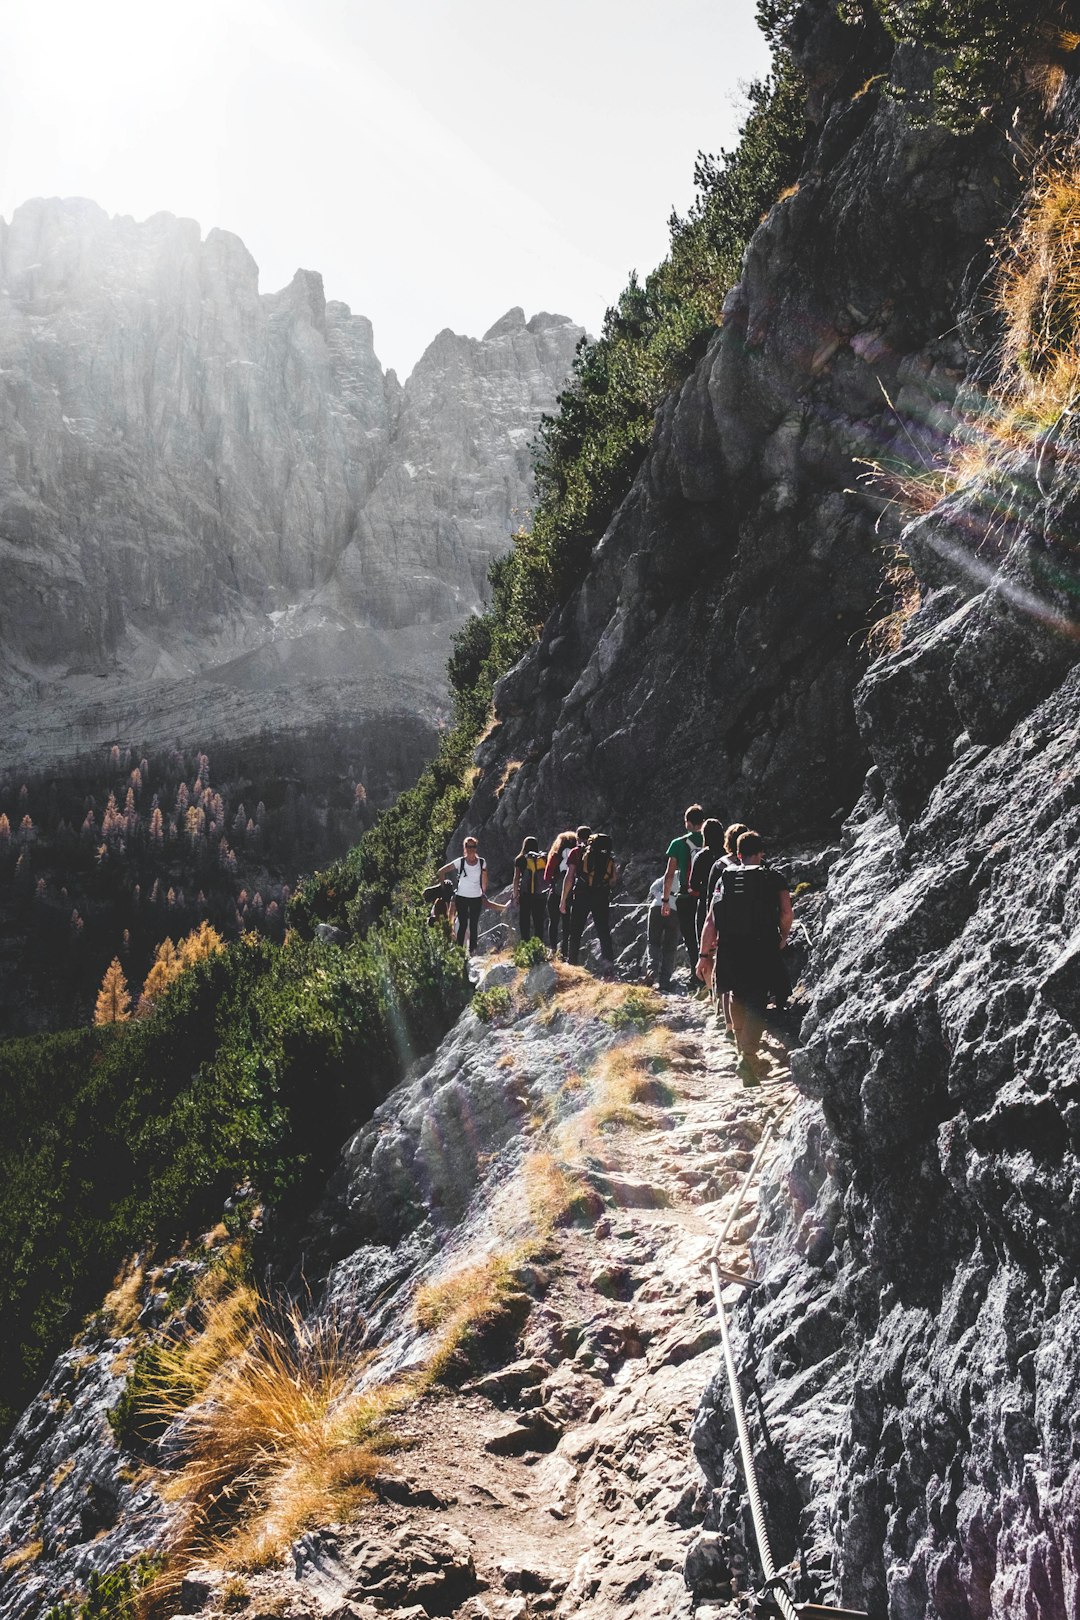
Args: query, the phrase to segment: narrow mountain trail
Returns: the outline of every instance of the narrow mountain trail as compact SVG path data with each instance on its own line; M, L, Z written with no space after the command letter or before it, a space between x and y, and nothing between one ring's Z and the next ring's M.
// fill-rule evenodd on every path
M310 1532L294 1548L295 1579L257 1575L248 1581L247 1614L332 1616L337 1620L391 1614L402 1620L440 1614L467 1620L516 1620L533 1615L601 1617L705 1616L723 1611L695 1605L682 1575L687 1551L701 1527L710 1494L692 1453L691 1429L702 1392L716 1366L720 1343L705 1258L733 1200L738 1196L766 1121L793 1097L779 1046L769 1046L771 1077L759 1090L746 1090L735 1075L734 1049L700 1002L668 998L650 1034L663 1045L666 1066L652 1098L621 1106L615 1128L604 1132L602 1169L595 1139L581 1147L605 1206L594 1224L557 1226L533 1270L537 1300L507 1361L456 1389L436 1388L407 1412L398 1452L375 1481L376 1499L348 1523ZM748 1270L747 1242L757 1220L753 1185L722 1259L734 1271ZM219 1609L219 1591L186 1582L184 1611Z

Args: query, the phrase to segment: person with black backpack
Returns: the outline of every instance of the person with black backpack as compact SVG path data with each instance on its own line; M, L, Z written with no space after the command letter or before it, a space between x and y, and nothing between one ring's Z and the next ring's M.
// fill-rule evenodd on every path
M569 911L562 903L567 874L581 857L591 834L591 828L583 824L575 830L568 830L558 835L551 848L544 874L545 881L550 887L548 904L549 942L553 953L561 945L562 957L567 959L569 938Z
M725 834L722 823L714 818L707 818L700 829L705 843L691 858L687 881L688 892L695 898L695 946L692 960L696 961L701 932L704 926L713 891L709 884L713 867L723 854Z
M543 942L546 907L545 872L547 853L540 850L537 839L531 835L524 838L521 850L515 861L512 898L519 907L520 938L523 942L534 935Z
M745 1086L760 1085L758 1052L769 994L776 981L780 955L792 927L792 905L786 877L764 862L764 840L752 829L740 835L737 845L738 865L723 867L702 935L697 972L702 981L729 993L735 1041L739 1056L737 1071Z
M609 922L610 896L618 874L612 852L612 840L606 833L593 833L579 861L572 864L564 883L562 906L564 914L569 910L570 922L567 960L575 966L583 932L590 915L600 948L602 962L612 968L614 955Z

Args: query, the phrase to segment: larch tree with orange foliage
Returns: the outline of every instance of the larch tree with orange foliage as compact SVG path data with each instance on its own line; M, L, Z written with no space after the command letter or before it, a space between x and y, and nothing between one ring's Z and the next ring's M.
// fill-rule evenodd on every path
M131 1018L131 999L119 958L114 958L106 972L95 1004L94 1025L101 1025L126 1022Z

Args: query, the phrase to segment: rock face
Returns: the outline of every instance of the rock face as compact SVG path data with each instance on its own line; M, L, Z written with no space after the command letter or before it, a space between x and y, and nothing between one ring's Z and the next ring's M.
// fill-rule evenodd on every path
M800 1552L843 1604L909 1620L992 1620L1073 1614L1080 1603L1074 1394L1080 1377L1080 1258L1075 1221L1080 1150L1080 912L1076 901L1080 811L1080 672L1076 667L1076 437L1067 420L1056 451L1046 440L984 472L904 533L924 598L898 650L873 663L855 693L855 714L872 766L831 871L812 1004L792 1071L810 1106L783 1173L773 1180L763 1285L741 1312L743 1367L761 1392L754 1427L769 1436L763 1485L781 1560ZM726 1390L714 1379L697 1424L698 1455L720 1491L735 1488ZM1057 107L1057 127L1073 142L1080 99L1068 83Z
M624 847L661 849L679 825L682 806L699 798L727 820L742 819L784 838L820 832L853 804L867 761L849 697L865 663L865 635L882 595L881 503L856 493L867 459L911 458L912 443L932 445L972 356L956 320L969 282L987 261L986 238L1005 219L1016 185L1005 141L989 131L961 140L933 126L918 128L877 81L853 100L854 88L890 68L882 42L839 26L829 6L807 6L801 56L812 81L820 119L796 193L776 206L753 239L721 329L693 374L658 414L652 448L634 486L595 552L587 578L496 692L497 727L477 757L486 774L468 819L485 823L487 853L514 854L524 825L545 836L583 820L611 828ZM897 71L918 83L927 69L909 53ZM502 792L508 761L524 762Z
M529 442L569 369L581 330L564 318L511 311L480 341L440 334L403 388L376 360L370 322L325 297L320 275L301 270L282 292L259 296L257 265L237 237L162 213L142 223L108 216L92 202L26 203L0 231L0 543L6 586L0 610L0 686L9 697L2 735L7 759L39 763L111 736L124 709L156 726L190 700L199 704L203 738L231 735L233 694L257 694L262 725L308 727L306 696L319 680L336 683L344 710L421 712L430 725L444 689L443 667L450 633L482 600L488 563L503 548L530 496ZM380 682L400 677L412 686L402 700L380 693Z

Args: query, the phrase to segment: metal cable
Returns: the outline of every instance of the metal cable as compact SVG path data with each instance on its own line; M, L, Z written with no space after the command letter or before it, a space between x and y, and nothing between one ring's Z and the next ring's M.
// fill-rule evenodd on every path
M766 1149L780 1121L793 1105L789 1102L779 1114L771 1115L767 1122L754 1157L721 1230L711 1249L708 1260L740 1450L742 1470L748 1494L759 1562L766 1585L772 1585L772 1596L785 1620L799 1620L798 1611L785 1587L778 1583L757 1477L756 1470L722 1294L724 1284L720 1272L718 1253L732 1227L754 1176L760 1167Z

